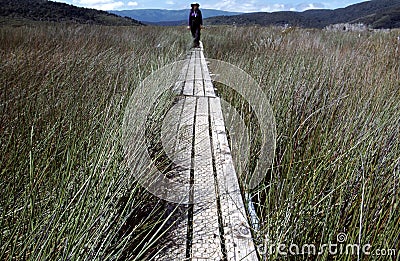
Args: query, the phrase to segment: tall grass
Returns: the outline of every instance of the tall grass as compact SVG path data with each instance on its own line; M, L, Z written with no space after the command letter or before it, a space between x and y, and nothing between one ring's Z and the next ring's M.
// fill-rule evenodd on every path
M286 33L277 28L257 28L213 27L204 34L206 57L227 61L241 67L257 80L269 96L276 117L278 138L275 161L263 185L253 192L261 227L259 237L263 239L259 243L269 247L283 243L288 247L293 243L301 247L306 244L336 244L338 233L347 233L347 244L372 244L371 253L379 249L397 249L396 255L399 259L400 229L399 215L400 147L400 74L396 37L399 32L368 32L356 33L329 32L317 30L296 30ZM307 258L345 260L357 259L357 255L329 255L327 250L321 256L311 255ZM277 254L276 247L270 258L288 258ZM290 257L302 261L307 255ZM375 258L360 254L361 259ZM392 255L387 260L396 258Z
M169 214L164 202L149 194L136 183L124 164L120 140L123 113L132 90L149 74L164 65L185 57L190 37L182 28L77 26L70 25L0 28L0 112L0 260L92 259L96 260L115 259L145 260L158 251L157 238L162 236L161 226ZM264 183L252 192L260 221L259 239L269 238L269 242L301 245L335 243L338 232L347 233L347 243L372 244L373 250L381 248L398 248L400 231L399 212L400 144L400 80L396 33L379 32L347 33L300 29L284 33L278 28L257 28L211 27L203 32L206 57L223 60L239 66L256 79L270 98L276 117L278 138L276 157ZM345 255L329 256L325 253L319 257L288 257L298 260L319 259L354 260L357 256ZM289 258L277 255L269 258Z
M10 28L0 27L1 132L0 225L0 260L94 259L145 258L137 254L144 248L151 248L149 237L154 236L163 217L164 203L150 195L136 183L124 165L120 141L122 120L125 106L132 91L149 73L163 66L185 56L187 43L186 38L175 29L84 26L59 25Z

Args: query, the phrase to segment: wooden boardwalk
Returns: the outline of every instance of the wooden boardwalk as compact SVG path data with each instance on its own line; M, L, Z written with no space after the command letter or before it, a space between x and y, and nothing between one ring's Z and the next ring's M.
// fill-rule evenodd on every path
M193 48L188 55L188 61L176 86L176 90L180 98L175 107L177 125L175 139L171 141L174 145L173 162L184 167L172 177L175 181L193 184L193 188L188 196L190 204L187 216L175 224L173 235L173 247L168 248L156 257L156 260L258 260L245 209L226 134L220 99L216 96L201 44L201 48Z

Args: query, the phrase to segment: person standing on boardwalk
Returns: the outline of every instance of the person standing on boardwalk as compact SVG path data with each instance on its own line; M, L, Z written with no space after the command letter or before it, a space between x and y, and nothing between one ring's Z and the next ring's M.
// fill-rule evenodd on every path
M189 23L188 28L189 30L190 28L193 39L193 47L197 48L198 47L200 46L200 32L202 28L203 21L202 16L202 14L199 8L199 3L192 3L191 5L191 9L189 15Z

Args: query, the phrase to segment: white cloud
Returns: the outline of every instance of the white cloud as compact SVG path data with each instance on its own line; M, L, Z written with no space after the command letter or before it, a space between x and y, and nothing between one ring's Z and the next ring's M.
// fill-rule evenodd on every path
M73 0L73 4L80 6L101 10L115 10L121 8L125 5L122 1L108 0Z
M243 1L237 0L239 1L233 0L222 0L217 3L213 4L204 4L201 8L213 9L229 11L238 12L251 12L260 11L259 5L257 4L255 0Z
M300 4L295 6L297 7L295 7L297 11L303 11L313 9L317 9L326 8L326 6L324 4L320 3L304 3Z
M134 6L132 7L138 6L138 2L128 2L129 3L126 5L130 6Z
M264 12L268 12L285 11L289 10L292 11L296 11L296 9L285 4L274 4L270 5L264 5L261 9L260 11Z
M278 4L266 5L262 6L261 11L263 12L267 12L286 11L303 11L313 9L318 9L325 8L325 5L321 3L302 3L298 4Z
M288 11L303 11L311 9L326 8L326 5L322 3L315 3L305 2L297 4L283 3L284 1L276 3L265 4L265 1L255 0L224 0L220 1L216 1L211 4L204 4L201 8L206 8L222 10L240 12L265 12Z
M174 5L176 3L173 1L166 1L166 4L170 5Z
M119 1L120 2L113 2L101 4L99 4L91 6L91 8L93 8L101 10L115 10L124 6L124 3Z

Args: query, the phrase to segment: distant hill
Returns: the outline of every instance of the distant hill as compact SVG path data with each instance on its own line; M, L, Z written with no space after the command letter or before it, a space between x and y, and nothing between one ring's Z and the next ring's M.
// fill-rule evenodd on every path
M387 28L391 29L394 28L400 28L400 7L399 7L388 10L381 11L371 15L366 16L362 18L356 20L356 22L358 22L371 25L374 28L380 29Z
M145 23L153 24L166 25L177 25L184 24L188 18L189 9L176 10L156 9L137 9L133 10L109 11L111 13L126 17L129 17L134 19L139 20ZM242 13L236 12L230 12L218 10L210 9L201 9L203 18L207 18L217 16L229 16L241 14Z
M9 24L28 23L34 21L64 22L73 23L91 24L124 26L141 25L139 21L126 17L122 17L103 11L78 7L62 3L43 0L0 0L0 24Z
M297 26L309 28L323 28L331 24L346 23L364 23L374 28L400 28L400 0L372 0L356 4L343 8L332 10L323 9L315 10L309 10L302 12L294 12L288 11L268 13L264 12L254 13L249 13L233 16L226 17L220 16L206 19L205 23L211 25L229 24L244 25L282 25L288 24L292 26Z

